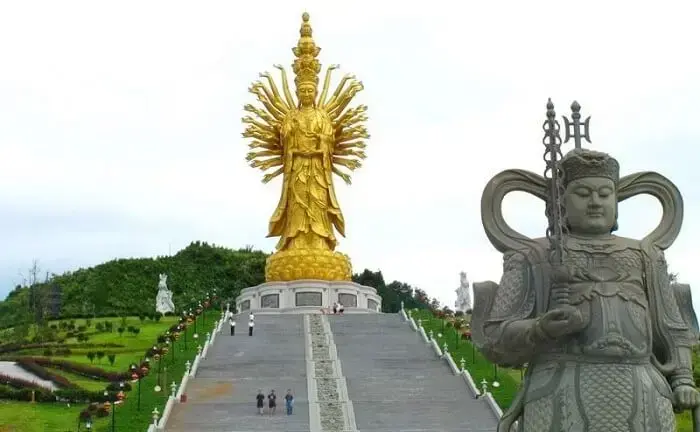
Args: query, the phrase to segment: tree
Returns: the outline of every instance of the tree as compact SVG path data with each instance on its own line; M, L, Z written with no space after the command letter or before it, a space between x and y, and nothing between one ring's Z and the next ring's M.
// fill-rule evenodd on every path
M113 366L115 362L116 356L115 354L107 354L108 360L111 366Z
M86 356L92 364L95 358L95 353L91 351L89 351L86 355Z
M120 336L122 336L124 331L125 331L125 328L123 327L119 327L117 330Z
M39 265L38 260L34 259L30 268L24 273L20 272L20 276L22 279L23 285L26 286L29 292L28 307L29 316L32 317L34 323L40 326L44 324L44 301L41 288L39 285L39 279L41 272Z
M101 361L105 356L105 352L103 351L99 351L95 353L98 360L98 362L102 362Z

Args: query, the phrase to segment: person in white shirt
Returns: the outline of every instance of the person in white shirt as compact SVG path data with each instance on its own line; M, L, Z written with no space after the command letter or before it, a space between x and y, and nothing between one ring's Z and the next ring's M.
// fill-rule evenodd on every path
M254 317L253 313L250 313L249 318L249 336L252 336L253 334L254 322Z
M338 306L338 313L341 315L343 315L344 310L344 306L339 301Z

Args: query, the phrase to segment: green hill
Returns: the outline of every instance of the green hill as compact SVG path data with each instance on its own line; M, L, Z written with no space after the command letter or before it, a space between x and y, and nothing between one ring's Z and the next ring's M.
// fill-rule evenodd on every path
M168 273L168 286L172 290L174 303L178 307L185 306L215 290L220 298L233 301L241 289L264 282L264 270L267 253L249 248L235 250L196 241L174 255L149 258L116 259L90 268L81 269L52 277L48 281L27 287L16 287L0 305L0 328L16 327L16 339L23 339L28 335L30 324L41 323L49 319L66 318L88 318L105 316L148 315L153 314L159 273ZM402 300L410 308L427 308L430 303L424 291L398 281L386 284L381 273L367 270L353 276L353 280L364 285L375 287L383 299L384 312L398 312ZM0 340L5 338L0 332Z

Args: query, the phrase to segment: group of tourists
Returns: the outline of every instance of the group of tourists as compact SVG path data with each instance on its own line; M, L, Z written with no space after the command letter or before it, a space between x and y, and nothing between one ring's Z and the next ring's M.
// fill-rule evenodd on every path
M236 323L234 315L232 312L228 311L226 314L227 316L230 328L230 335L233 336L235 335L235 331ZM248 336L253 336L254 322L255 318L253 313L251 312L249 315Z
M267 396L268 404L268 414L274 415L276 411L277 400L277 396L273 388ZM291 389L288 389L286 394L284 397L286 412L287 415L292 415L293 409L294 397L292 393ZM259 414L262 415L264 414L264 405L265 395L260 388L256 397L256 404Z
M321 311L322 314L329 314L331 313L335 315L337 314L339 315L343 315L344 313L344 306L339 302L335 302L333 305L332 309L322 308Z

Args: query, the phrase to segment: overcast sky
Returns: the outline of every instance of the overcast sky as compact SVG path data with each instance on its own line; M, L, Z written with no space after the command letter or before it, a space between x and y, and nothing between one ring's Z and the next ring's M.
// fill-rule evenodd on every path
M242 106L255 100L247 91L249 83L277 63L291 65L302 12L309 11L322 65L341 64L340 74L352 72L366 84L356 103L368 104L370 139L365 165L354 174L352 187L336 181L340 203L346 217L347 235L338 248L352 257L355 270L382 269L387 280L407 281L452 306L462 269L471 281L500 278L502 260L483 234L479 210L482 188L496 172L517 167L542 173L542 126L547 98L552 97L559 113L569 115L569 106L575 98L591 118L592 147L612 154L621 161L622 174L654 169L670 177L685 194L685 222L680 238L667 254L672 269L695 286L695 303L700 305L700 276L696 270L700 257L692 242L700 240L700 173L699 83L697 7L688 2L655 2L652 8L639 1L410 2L358 1L197 2L2 1L0 14L0 298L21 280L17 272L38 258L43 269L58 273L120 257L143 257L176 251L197 239L236 248L249 245L271 251L277 240L265 238L268 221L280 196L280 178L264 186L261 173L249 167L244 159L248 149L242 137ZM653 198L641 197L620 205L620 234L639 238L655 227L662 211ZM516 194L505 201L506 217L515 228L533 237L544 234L543 205L534 198Z

